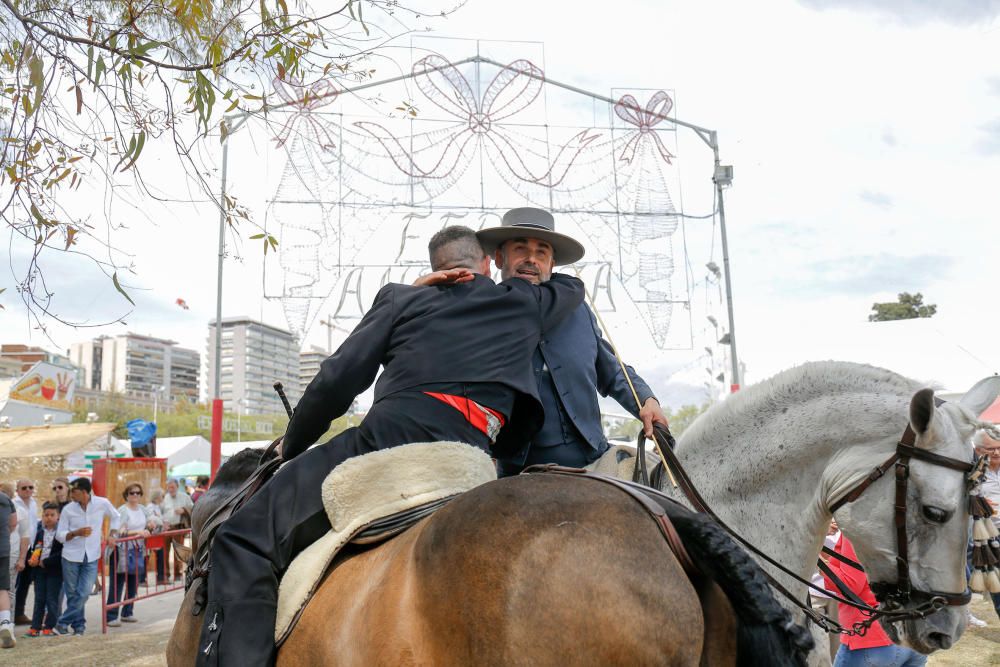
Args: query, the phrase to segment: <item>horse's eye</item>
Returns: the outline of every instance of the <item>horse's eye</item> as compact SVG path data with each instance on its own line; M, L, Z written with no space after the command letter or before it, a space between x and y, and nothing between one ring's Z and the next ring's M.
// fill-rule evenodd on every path
M934 506L925 505L921 507L924 518L931 522L941 524L946 523L951 516L951 512L945 510Z

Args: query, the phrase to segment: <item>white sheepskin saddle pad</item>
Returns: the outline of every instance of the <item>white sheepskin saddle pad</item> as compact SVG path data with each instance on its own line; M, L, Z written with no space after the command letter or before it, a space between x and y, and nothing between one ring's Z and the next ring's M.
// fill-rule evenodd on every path
M322 498L333 529L293 559L280 584L275 633L275 639L278 644L289 634L300 611L304 607L339 550L368 525L384 517L434 501L457 495L496 478L495 464L483 450L455 441L403 445L348 459L329 474L322 485Z
M588 471L631 482L635 464L636 448L632 446L613 445L599 459L585 467ZM658 461L657 456L646 453L647 470L651 471L653 467Z

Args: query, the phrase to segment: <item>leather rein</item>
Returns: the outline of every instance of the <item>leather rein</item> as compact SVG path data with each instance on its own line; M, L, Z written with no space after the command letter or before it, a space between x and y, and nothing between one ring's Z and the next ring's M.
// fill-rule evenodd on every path
M662 461L655 466L652 475L653 483L657 484L661 466L668 466L681 490L694 508L712 518L724 530L751 552L800 583L841 603L857 608L868 618L848 628L814 609L806 602L801 601L772 575L764 570L773 587L815 623L828 632L849 635L864 635L876 619L889 623L926 617L944 607L965 605L971 600L971 591L967 588L962 594L914 589L910 579L906 525L906 502L910 459L915 459L964 473L967 479L977 467L975 463L938 455L915 447L916 434L908 424L891 458L878 466L846 494L831 506L830 513L859 498L865 490L895 466L896 485L894 510L897 546L897 583L872 582L870 586L879 603L888 603L889 608L872 607L862 600L820 560L818 566L834 582L842 596L827 590L798 575L759 549L726 524L711 508L698 491L674 451L676 442L669 430L658 424L654 424L654 433ZM632 480L650 486L650 479L644 455L646 435L640 432L637 443L637 452ZM824 551L831 556L859 570L864 569L860 564L824 547ZM920 602L916 607L907 610L899 609L912 599ZM944 402L934 398L938 405Z

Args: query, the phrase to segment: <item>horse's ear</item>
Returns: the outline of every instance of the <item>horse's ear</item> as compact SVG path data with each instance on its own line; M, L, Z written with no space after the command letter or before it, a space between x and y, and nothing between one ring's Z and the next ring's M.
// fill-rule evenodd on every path
M983 413L994 401L1000 393L1000 376L995 375L979 381L969 390L965 393L959 401L959 404L968 409L973 415L977 417Z
M916 392L911 400L910 407L910 425L916 433L922 435L929 429L935 408L934 401L934 389L926 388Z

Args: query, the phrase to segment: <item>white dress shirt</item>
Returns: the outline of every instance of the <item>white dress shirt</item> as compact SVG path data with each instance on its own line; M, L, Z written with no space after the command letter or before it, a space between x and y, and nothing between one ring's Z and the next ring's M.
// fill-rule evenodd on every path
M96 562L100 556L101 532L104 516L109 518L111 530L117 531L120 524L119 513L107 499L93 494L85 510L78 502L72 502L65 506L60 516L55 538L64 544L62 557L71 562L83 562L85 555L88 562ZM67 540L67 533L85 527L90 526L92 531L89 537L78 536Z
M26 503L19 495L15 495L14 500L15 506L25 509L28 513L30 518L37 520L40 516L38 512L38 505L34 496L29 497L29 501Z

